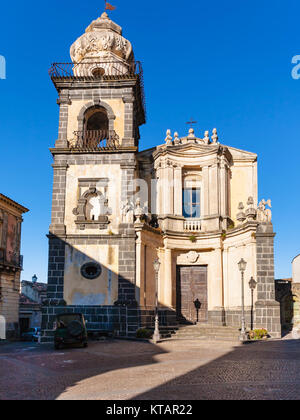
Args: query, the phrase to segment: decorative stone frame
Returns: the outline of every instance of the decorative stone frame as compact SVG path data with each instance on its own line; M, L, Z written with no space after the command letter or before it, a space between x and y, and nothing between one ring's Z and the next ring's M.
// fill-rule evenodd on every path
M77 216L75 223L78 229L83 230L87 228L105 230L110 222L108 217L109 211L107 198L106 197L105 207L107 207L106 215L100 215L98 220L87 220L86 213L86 205L91 194L96 194L103 197L103 193L97 189L96 184L101 183L105 185L103 186L107 186L109 180L105 178L101 179L79 179L79 188L88 187L88 189L82 194L78 200L78 206L73 210L73 214Z
M98 278L99 278L102 273L102 268L100 264L96 262L88 262L84 264L83 265L80 270L82 277L89 280L94 280ZM95 274L93 275L89 275L86 270L89 266L93 266L96 270Z
M83 131L84 129L84 118L87 110L93 107L97 107L98 106L103 108L107 111L107 115L109 123L109 131L113 131L114 129L114 122L116 118L116 117L111 107L106 103L100 100L95 100L89 102L82 107L77 118L78 120L78 131Z

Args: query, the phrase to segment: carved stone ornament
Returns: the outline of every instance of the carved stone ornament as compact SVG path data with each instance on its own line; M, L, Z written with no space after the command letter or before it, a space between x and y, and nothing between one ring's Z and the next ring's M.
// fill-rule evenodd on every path
M195 251L190 251L187 255L186 253L186 258L189 263L193 264L197 262L199 258L199 254Z
M141 201L139 197L136 201L136 207L135 205L134 215L136 219L136 223L140 223L142 222L142 218L145 216L145 212L143 207L141 205Z
M238 207L239 211L237 215L237 220L241 223L243 223L246 219L246 215L244 211L243 212L244 208L244 204L241 202Z
M122 28L111 20L105 12L100 17L91 23L84 34L79 38L75 42L71 47L70 52L71 58L73 63L87 64L83 66L74 67L73 71L76 76L92 76L95 69L103 70L103 74L116 75L128 73L128 63L132 63L134 59L132 46L131 43L122 36ZM102 65L97 67L98 61Z
M256 209L254 207L254 201L253 197L249 197L247 203L247 207L248 205L246 212L245 212L247 220L250 221L254 221L257 213Z
M78 207L73 210L73 214L77 216L75 222L80 230L85 230L86 228L90 228L94 229L97 228L101 229L106 229L108 224L110 223L107 215L109 214L108 201L106 197L99 191L94 187L90 187L87 191L82 194L78 201Z

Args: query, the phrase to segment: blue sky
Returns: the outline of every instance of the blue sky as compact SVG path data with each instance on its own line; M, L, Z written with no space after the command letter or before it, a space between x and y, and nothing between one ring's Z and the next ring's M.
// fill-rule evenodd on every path
M186 122L192 117L198 121L197 134L202 135L206 129L218 128L221 143L259 153L259 198L272 198L274 227L276 231L276 274L277 278L291 276L291 259L300 252L300 220L298 216L300 204L298 143L300 128L300 80L291 78L292 57L300 53L299 28L300 4L298 0L220 0L183 2L176 0L153 2L110 0L118 9L111 13L112 18L123 27L125 37L133 43L136 59L143 61L148 117L148 121L141 131L141 150L163 142L167 127L183 136L187 131ZM22 249L26 261L22 279L30 279L35 272L41 281L47 281L47 233L50 222L52 175L52 159L49 150L57 138L58 118L57 94L47 74L51 62L70 61L69 46L82 34L91 21L99 16L103 10L103 2L91 0L85 2L74 0L69 4L56 0L23 2L17 0L13 3L2 1L0 23L0 55L5 57L7 65L7 80L0 80L0 134L1 142L0 191L31 209L24 219Z

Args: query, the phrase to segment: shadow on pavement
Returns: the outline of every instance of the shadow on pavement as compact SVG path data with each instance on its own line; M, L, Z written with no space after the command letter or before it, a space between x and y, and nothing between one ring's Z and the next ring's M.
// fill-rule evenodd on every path
M66 391L83 380L101 375L111 371L128 369L157 363L154 357L165 352L154 344L142 342L107 339L106 341L91 341L87 349L66 348L59 351L53 351L53 345L41 345L33 343L16 343L4 344L0 346L0 400L55 400Z
M158 400L162 399L177 400L278 400L298 400L300 396L300 340L289 340L281 341L256 342L237 347L232 351L223 356L188 373L136 397L132 400Z
M67 349L56 352L52 350L52 346L27 343L19 343L0 346L0 400L98 399L119 400L131 398L131 400L174 400L278 400L298 400L300 395L300 340L289 340L260 342L249 345L233 347L218 342L210 343L191 342L163 343L157 346L151 343L116 340L107 340L102 342L91 342L88 349ZM195 369L189 366L200 366Z

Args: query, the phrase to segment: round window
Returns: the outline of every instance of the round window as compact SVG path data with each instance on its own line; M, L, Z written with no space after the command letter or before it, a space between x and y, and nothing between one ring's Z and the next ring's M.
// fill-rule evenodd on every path
M81 268L81 272L82 276L88 279L92 280L98 278L101 274L102 270L100 264L92 262L91 262L84 264Z

